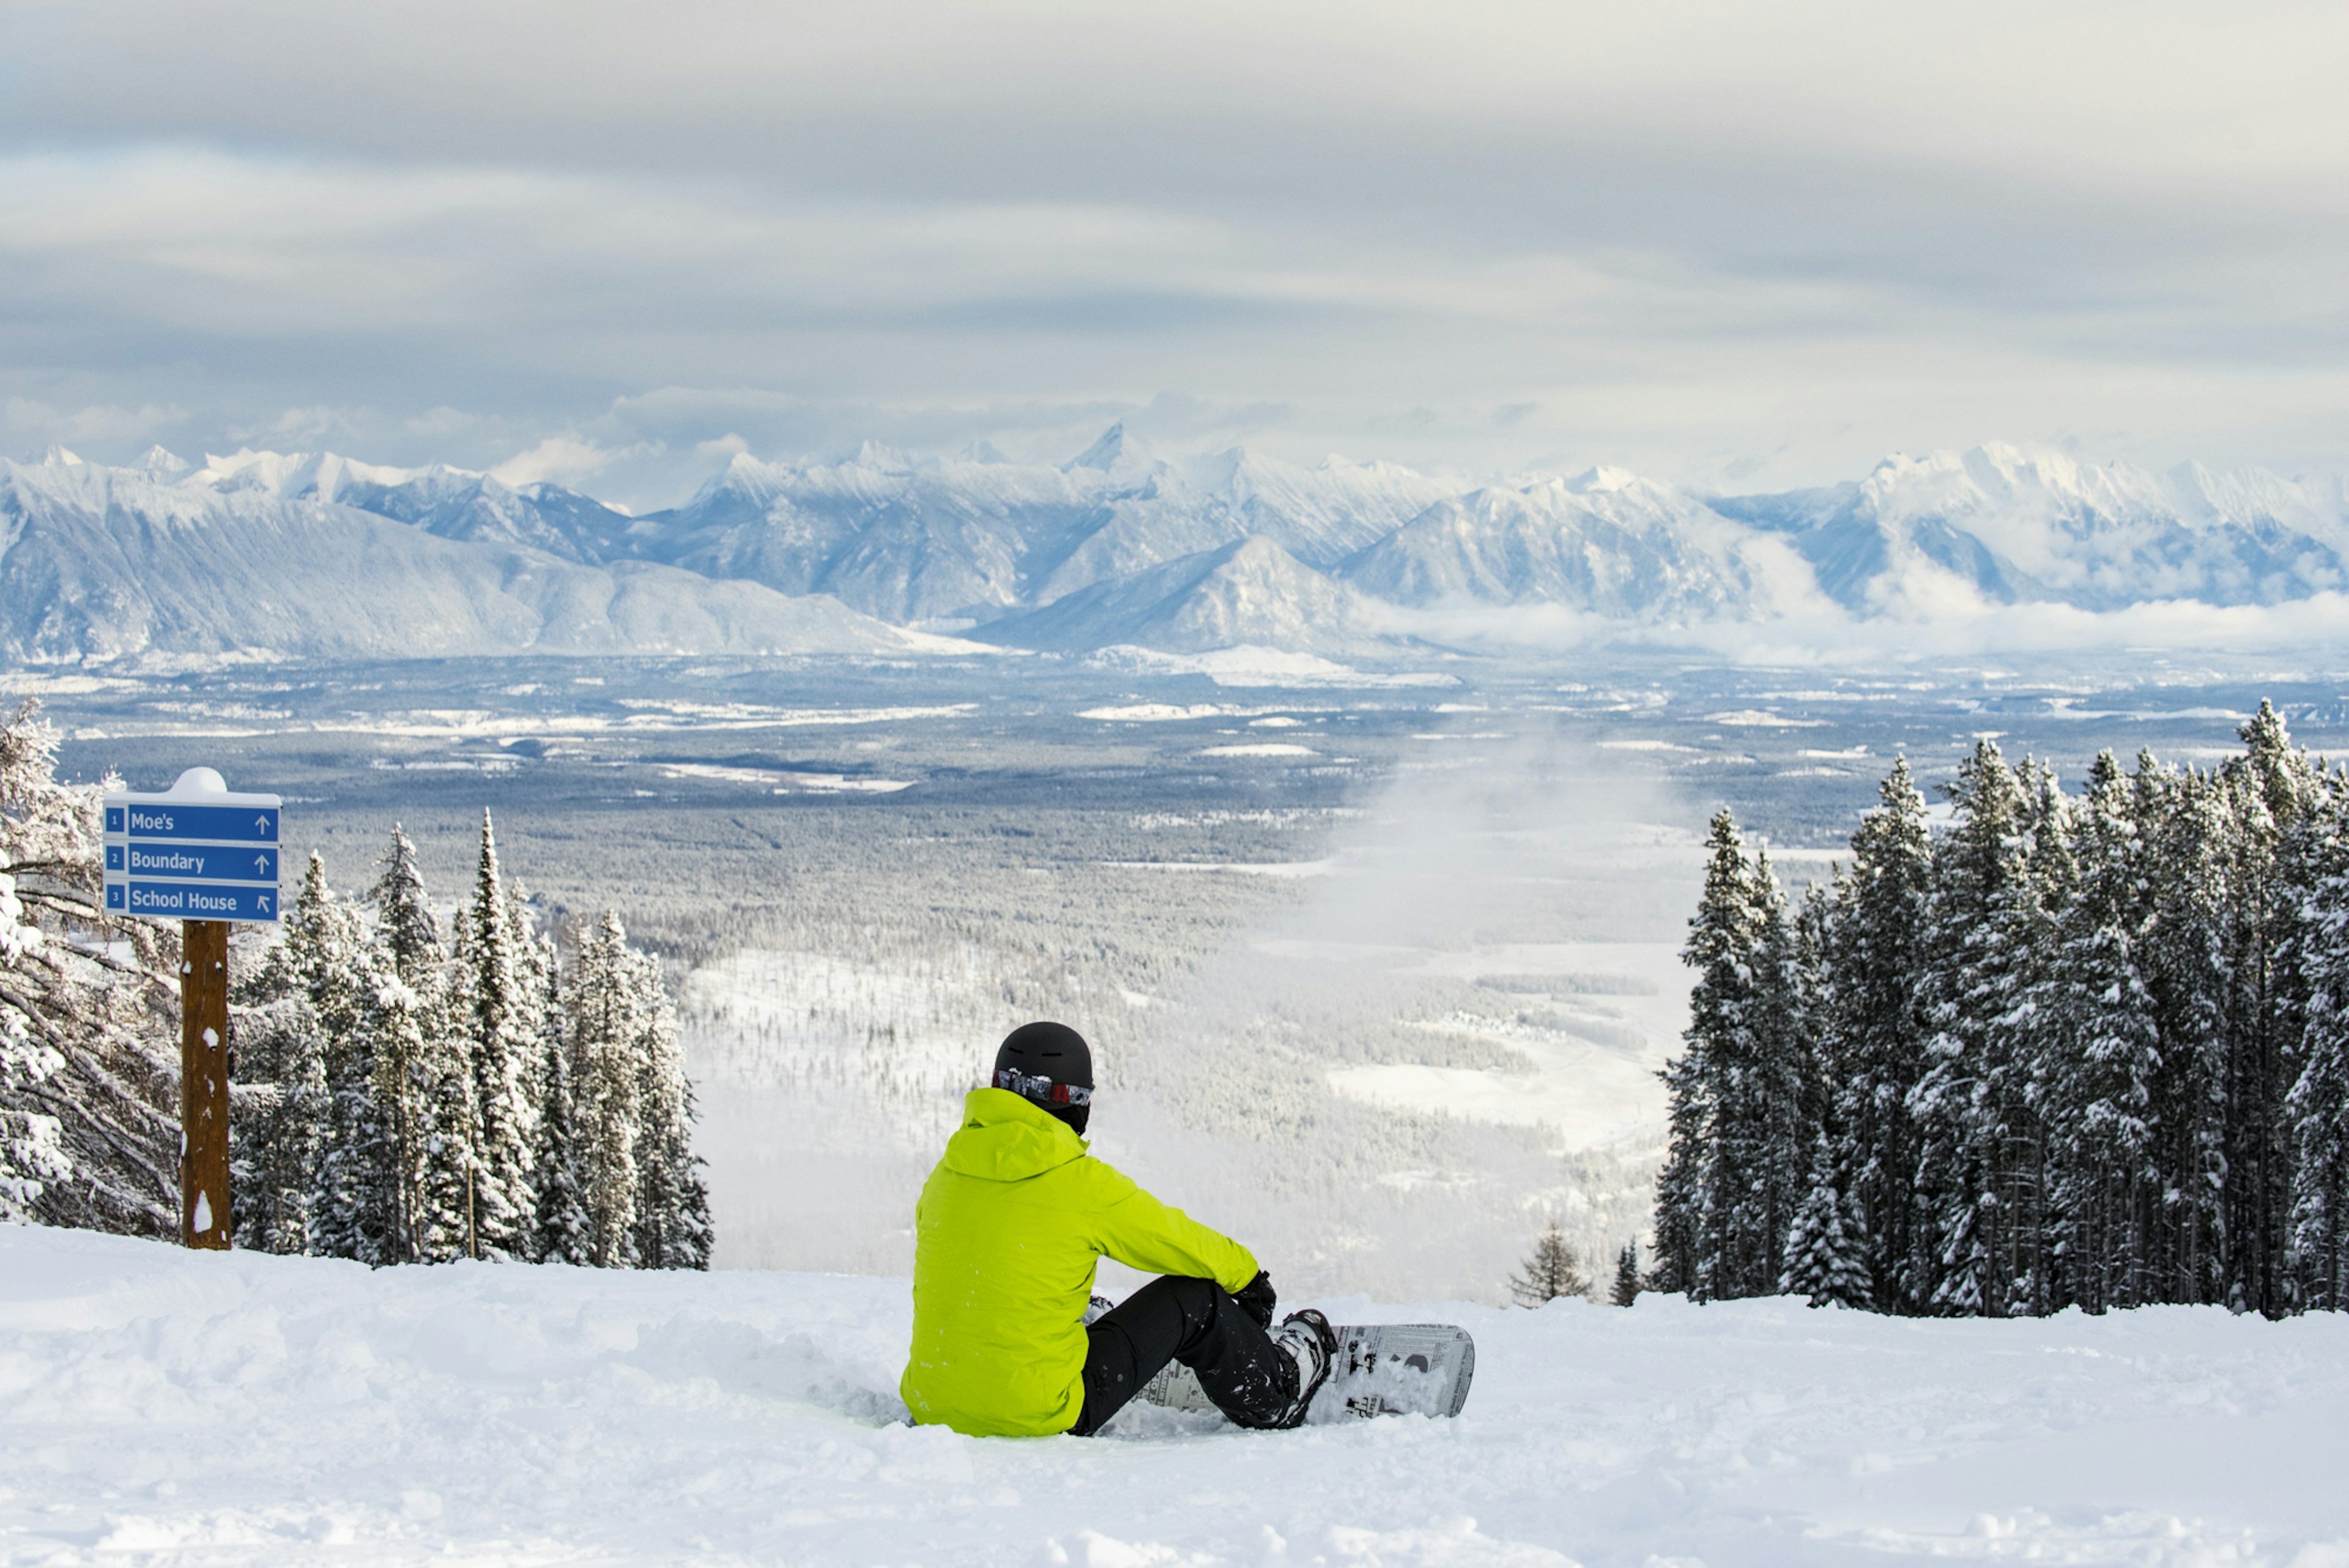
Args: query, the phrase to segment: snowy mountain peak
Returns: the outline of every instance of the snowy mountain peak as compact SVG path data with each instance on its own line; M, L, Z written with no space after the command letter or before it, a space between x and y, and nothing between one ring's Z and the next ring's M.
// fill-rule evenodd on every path
M916 466L911 457L900 451L879 441L868 439L861 443L854 455L843 466L860 468L886 472L909 472Z
M55 468L84 466L84 461L78 455L61 445L50 444L46 449L39 466Z
M1004 618L971 635L999 645L1048 649L1091 649L1120 644L1195 652L1247 645L1322 651L1355 649L1374 637L1383 616L1361 595L1300 562L1273 539L1252 535L1122 576L1094 582L1038 609Z
M233 455L205 454L204 464L191 476L191 482L214 488L236 487L264 490L273 493L283 493L286 479L311 461L308 453L286 454L242 447Z
M1129 433L1122 421L1113 424L1085 451L1065 466L1069 472L1088 468L1115 477L1138 476L1156 465L1156 454L1142 441Z
M175 479L189 472L192 465L159 443L150 446L145 452L124 466L128 471L144 473L160 479Z
M2161 476L2182 517L2200 526L2258 519L2272 519L2343 544L2349 544L2349 489L2339 480L2293 481L2261 468L2217 472L2199 462L2187 462Z
M2150 475L2123 463L2106 468L2085 467L2068 454L2049 452L2029 452L2003 442L1987 442L1964 454L1963 462L1970 475L1985 493L2003 495L2027 494L2087 498L2104 495L2149 496L2158 484Z
M1881 496L1901 493L1969 494L1999 504L2027 499L2105 506L2159 504L2164 481L2125 462L2103 466L2085 463L2066 452L2026 449L2002 441L1987 441L1963 452L1938 451L1920 455L1896 453L1879 462L1864 484Z
M290 499L301 498L334 501L351 484L395 488L428 477L471 483L483 479L481 472L438 464L414 470L362 462L334 453L284 453L243 448L230 457L206 453L205 466L188 476L188 482L221 490L256 490Z
M1873 484L1892 483L1961 470L1963 464L1958 454L1946 451L1934 451L1917 455L1897 451L1879 459L1871 470L1865 483Z
M2220 472L2189 462L2160 475L2128 463L2086 464L2066 453L2023 449L2005 442L1987 442L1962 452L1937 452L1921 457L1896 456L1880 462L1859 489L1876 513L1886 517L1979 517L1995 533L2009 534L2019 524L2039 527L2062 518L2073 527L2143 526L2156 522L2199 528L2218 524L2251 524L2268 520L2286 520L2303 525L2330 516L2320 487L2313 491L2258 469Z
M1645 483L1640 476L1628 470L1599 464L1563 481L1567 489L1578 494L1607 493L1622 491Z
M678 511L688 513L736 504L761 507L776 491L783 477L791 472L785 465L768 463L745 452L733 452L724 466L709 478Z

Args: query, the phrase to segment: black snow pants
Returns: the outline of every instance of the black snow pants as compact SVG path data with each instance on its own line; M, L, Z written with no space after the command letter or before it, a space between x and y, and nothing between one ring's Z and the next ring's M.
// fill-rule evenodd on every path
M1078 1437L1093 1435L1172 1360L1193 1369L1208 1398L1237 1425L1262 1428L1277 1420L1295 1397L1297 1363L1213 1280L1162 1275L1091 1324L1083 1377L1084 1397L1079 1419L1070 1431Z

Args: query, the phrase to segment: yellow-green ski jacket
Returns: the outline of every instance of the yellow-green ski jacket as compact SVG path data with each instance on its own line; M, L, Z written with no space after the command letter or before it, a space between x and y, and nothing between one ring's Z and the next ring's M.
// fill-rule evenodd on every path
M1211 1278L1234 1293L1252 1281L1258 1265L1249 1251L1156 1199L1098 1158L1065 1123L1014 1094L989 1086L968 1094L964 1121L923 1189L916 1209L912 1346L900 1393L916 1423L945 1425L968 1435L1049 1435L1071 1428L1081 1413L1087 1337L1082 1324L1099 1257L1106 1255L1141 1271Z

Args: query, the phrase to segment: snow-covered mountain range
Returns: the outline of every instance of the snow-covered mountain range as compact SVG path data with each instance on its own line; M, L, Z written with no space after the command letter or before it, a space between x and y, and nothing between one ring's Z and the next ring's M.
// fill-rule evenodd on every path
M2047 602L2101 611L2158 599L2189 599L2214 605L2270 605L2349 586L2349 493L2340 475L2294 483L2258 469L2220 473L2191 462L2160 474L2126 465L2096 467L1993 443L1959 454L1887 458L1865 481L1810 491L1711 500L1713 511L1785 536L1814 568L1821 589L1847 608L1899 616L1928 614L1976 602L2008 604Z
M511 491L491 480L436 471L391 483L367 478L339 488L361 466L331 460L286 462L284 491L251 464L184 475L169 453L151 452L138 464L116 469L56 458L38 465L0 464L0 656L19 662L240 651L293 656L379 658L499 653L527 649L554 653L776 652L903 653L925 641L821 597L790 597L753 582L713 580L679 568L626 559L590 564L515 538L553 529L585 498ZM626 520L589 502L605 520Z
M390 469L331 455L243 452L195 467L160 449L112 469L55 450L41 462L0 464L0 654L22 661L245 649L337 657L479 652L901 652L939 631L1008 647L1075 650L1128 644L1186 652L1245 644L1319 652L1372 651L1436 610L1456 629L1485 607L1548 606L1614 622L1671 625L1823 616L1909 619L2045 601L2098 612L2159 599L2268 606L2349 588L2349 490L2339 477L2292 482L2265 472L2097 467L1992 443L1961 454L1889 458L1863 481L1779 495L1703 495L1611 469L1493 483L1334 458L1309 469L1247 452L1162 456L1117 426L1065 465L1012 463L986 447L955 459L915 459L870 444L843 462L765 462L740 454L681 506L636 517L553 483L517 486L454 468Z

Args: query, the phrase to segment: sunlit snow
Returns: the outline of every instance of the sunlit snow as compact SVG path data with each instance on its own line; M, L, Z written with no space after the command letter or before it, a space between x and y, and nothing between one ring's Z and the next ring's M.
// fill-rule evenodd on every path
M2277 1324L2192 1307L2030 1321L1900 1321L1770 1300L1699 1306L1648 1295L1630 1311L1566 1302L1539 1312L1346 1299L1317 1303L1340 1321L1454 1321L1478 1339L1478 1379L1458 1420L1403 1417L1288 1433L1243 1433L1212 1417L1133 1408L1097 1438L977 1439L906 1425L895 1389L909 1329L905 1280L757 1272L671 1275L465 1263L372 1272L343 1262L191 1251L127 1239L0 1226L0 1562L160 1564L492 1562L1279 1565L1395 1568L1961 1562L2333 1564L2349 1553L2349 1507L2336 1476L2349 1394L2349 1318L2325 1314Z

